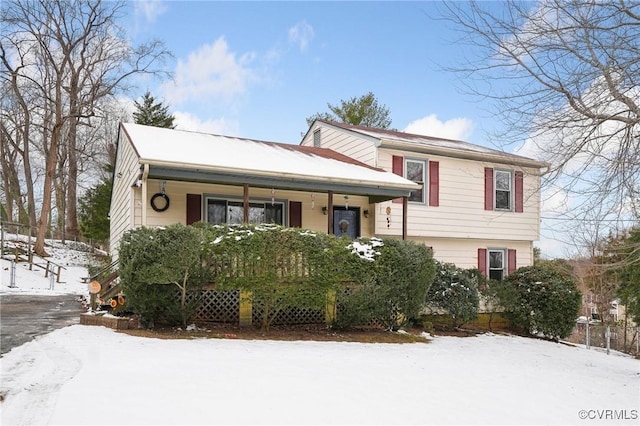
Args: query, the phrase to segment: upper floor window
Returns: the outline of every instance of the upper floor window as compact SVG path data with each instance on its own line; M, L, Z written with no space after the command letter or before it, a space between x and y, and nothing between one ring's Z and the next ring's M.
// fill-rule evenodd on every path
M524 175L523 171L505 170L496 170L489 167L485 167L484 172L485 189L484 204L485 210L493 210L512 211L516 213L524 213Z
M243 201L207 198L206 203L206 217L208 222L214 224L242 224L244 217ZM273 204L269 201L264 202L260 201L251 201L249 204L249 223L272 223L282 225L284 224L284 202L274 202Z
M318 129L313 132L313 146L316 147L320 147L321 145L321 131L322 130Z
M512 190L512 175L510 171L496 170L495 173L495 208L499 210L511 210Z
M409 202L423 203L425 202L424 193L424 189L426 174L426 161L422 160L405 159L405 178L423 186L418 190L412 191L408 199Z

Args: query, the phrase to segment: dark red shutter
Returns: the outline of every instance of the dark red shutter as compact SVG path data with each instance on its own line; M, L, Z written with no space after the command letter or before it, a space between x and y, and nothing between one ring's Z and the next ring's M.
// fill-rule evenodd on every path
M439 206L439 162L435 161L429 161L429 206Z
M404 158L401 156L393 156L392 161L392 172L397 175L405 177L404 176ZM402 198L398 198L393 200L393 203L401 203L403 202Z
M487 249L483 248L479 248L478 251L478 268L485 277L489 276L488 275L487 262Z
M494 177L493 168L485 168L484 173L484 179L485 183L484 188L485 195L484 196L485 203L484 208L486 210L494 210Z
M517 269L517 265L516 250L514 249L508 249L508 272L509 274L516 271Z
M289 201L289 226L291 227L302 228L302 202Z
M201 220L202 206L202 196L199 194L187 194L186 209L186 224L190 225Z
M523 171L516 171L514 175L515 179L515 213L522 213L523 211Z

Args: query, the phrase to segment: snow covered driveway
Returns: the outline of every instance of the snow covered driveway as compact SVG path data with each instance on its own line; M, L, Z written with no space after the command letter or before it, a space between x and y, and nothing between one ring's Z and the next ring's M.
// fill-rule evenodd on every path
M638 424L640 401L640 362L629 357L517 337L487 335L471 338L437 337L429 344L380 344L222 340L163 340L134 337L103 328L76 325L55 331L15 349L1 358L2 424L118 425L273 424L622 424Z

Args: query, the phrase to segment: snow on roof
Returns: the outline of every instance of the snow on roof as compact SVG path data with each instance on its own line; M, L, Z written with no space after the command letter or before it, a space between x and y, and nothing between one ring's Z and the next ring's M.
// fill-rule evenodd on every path
M383 146L387 142L397 142L401 143L412 144L419 147L448 150L452 152L465 153L494 157L509 161L520 163L529 163L541 167L547 166L545 163L534 159L509 153L462 141L434 137L400 132L392 130L378 129L323 120L317 120L328 124L359 133L382 141Z
M386 186L413 189L417 188L416 184L400 176L371 167L329 149L308 147L187 131L154 127L130 123L121 123L123 128L139 156L141 163L161 163L187 169L199 168L260 174L276 174L312 179L325 178L350 182L374 183Z

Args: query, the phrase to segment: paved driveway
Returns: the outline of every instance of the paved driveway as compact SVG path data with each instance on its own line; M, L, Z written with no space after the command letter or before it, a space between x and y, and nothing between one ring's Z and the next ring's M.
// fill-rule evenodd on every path
M37 336L46 334L56 329L79 323L80 314L84 311L77 295L42 296L9 294L1 294L0 299L0 354L7 353L13 348L29 341Z

